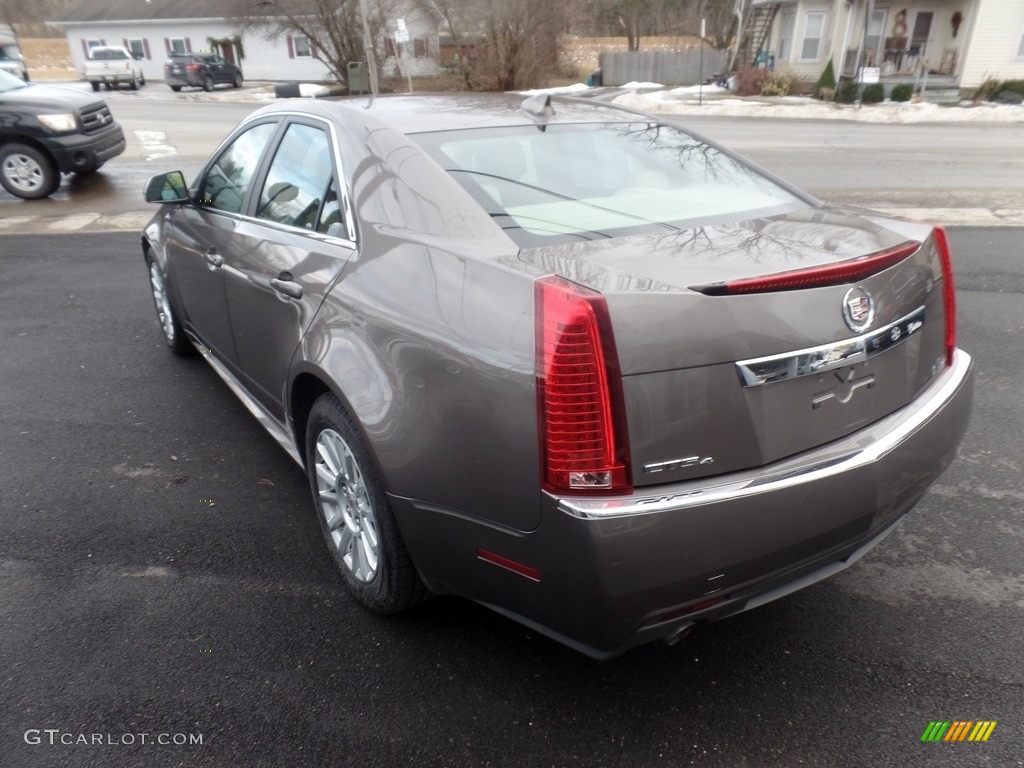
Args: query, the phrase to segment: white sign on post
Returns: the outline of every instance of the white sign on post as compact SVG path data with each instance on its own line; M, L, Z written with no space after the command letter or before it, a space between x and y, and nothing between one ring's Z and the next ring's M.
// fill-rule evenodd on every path
M863 67L860 72L861 72L860 82L863 84L874 84L880 82L880 68L874 67Z
M409 41L410 37L404 19L400 18L396 20L396 25L397 29L394 36L394 40L398 43L404 43Z

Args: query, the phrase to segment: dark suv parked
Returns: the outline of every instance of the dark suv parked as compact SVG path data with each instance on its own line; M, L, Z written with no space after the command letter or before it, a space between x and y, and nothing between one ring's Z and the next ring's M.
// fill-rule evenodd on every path
M67 88L28 84L4 72L0 72L0 183L11 194L25 199L46 198L59 188L62 173L89 173L95 171L108 160L124 152L126 144L122 129L112 116L107 104L93 95Z
M239 67L217 55L205 53L194 53L178 54L171 54L164 68L165 81L176 93L184 86L202 87L206 91L212 91L216 84L230 84L236 88L241 88L243 81L243 74Z

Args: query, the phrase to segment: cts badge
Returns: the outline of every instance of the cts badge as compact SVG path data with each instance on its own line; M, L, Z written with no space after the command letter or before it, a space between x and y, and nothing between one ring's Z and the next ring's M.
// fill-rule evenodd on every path
M850 289L846 294L843 300L842 310L844 319L848 327L855 332L862 332L870 326L874 319L875 308L872 296L865 288L859 286Z

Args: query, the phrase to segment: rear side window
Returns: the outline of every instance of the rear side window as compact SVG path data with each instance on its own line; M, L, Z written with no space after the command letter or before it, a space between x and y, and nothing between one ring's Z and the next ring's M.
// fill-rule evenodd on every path
M221 153L205 175L198 191L198 200L200 205L228 212L237 213L241 212L253 175L263 151L277 127L277 123L262 123L249 129L235 138Z
M557 125L496 128L411 135L483 206L521 247L647 233L665 233L684 228L787 212L803 206L802 201L736 159L671 126L648 122Z
M288 225L310 229L319 229L321 207L331 201L329 190L333 176L330 145L326 132L318 127L295 123L288 127L277 149L260 194L256 217Z

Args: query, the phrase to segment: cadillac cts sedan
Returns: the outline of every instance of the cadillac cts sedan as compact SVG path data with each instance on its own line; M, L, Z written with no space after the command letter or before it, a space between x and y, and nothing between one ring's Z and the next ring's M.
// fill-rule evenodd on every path
M434 593L469 597L596 658L608 658L642 642L676 640L697 624L743 612L820 580L854 563L895 527L951 462L968 424L973 380L972 359L956 345L954 288L948 239L940 227L822 203L670 121L601 104L565 99L494 97L387 97L372 104L324 100L272 105L256 111L229 135L189 187L179 171L155 176L145 198L161 205L141 240L162 337L176 355L200 353L307 475L327 547L353 597L374 612L398 612Z

